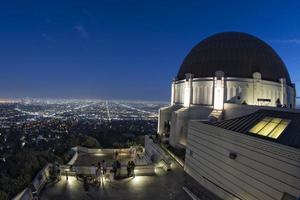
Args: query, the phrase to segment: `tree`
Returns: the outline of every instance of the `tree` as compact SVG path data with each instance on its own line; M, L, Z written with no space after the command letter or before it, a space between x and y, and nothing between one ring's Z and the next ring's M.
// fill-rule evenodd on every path
M6 200L10 199L8 198L8 194L5 192L1 190L0 191L0 200Z
M99 144L98 140L96 138L89 136L87 136L84 140L81 145L84 147L91 148L99 148L100 145Z

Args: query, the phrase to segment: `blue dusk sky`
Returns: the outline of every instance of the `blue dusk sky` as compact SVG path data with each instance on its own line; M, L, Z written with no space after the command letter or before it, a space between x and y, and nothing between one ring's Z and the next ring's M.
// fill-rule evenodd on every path
M285 63L290 73L292 81L298 85L297 93L300 94L300 1L266 1L262 0L236 1L225 0L189 1L127 1L73 0L67 1L61 0L41 1L19 0L0 1L0 97L7 98L25 97L48 98L94 98L117 99L156 100L168 101L170 97L171 80L176 74L184 58L191 48L203 39L217 32L230 31L246 32L255 35L270 44L278 53Z

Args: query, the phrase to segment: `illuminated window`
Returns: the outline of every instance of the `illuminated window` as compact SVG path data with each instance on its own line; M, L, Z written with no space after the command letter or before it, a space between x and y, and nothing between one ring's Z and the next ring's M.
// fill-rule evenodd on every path
M290 120L283 119L279 118L265 117L264 119L259 122L253 127L248 131L251 133L252 133L268 137L276 139L279 137L286 128L290 122Z

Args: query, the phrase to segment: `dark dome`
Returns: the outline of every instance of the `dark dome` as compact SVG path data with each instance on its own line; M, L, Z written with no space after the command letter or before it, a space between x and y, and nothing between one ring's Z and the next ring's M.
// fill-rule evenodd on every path
M249 34L236 32L226 32L213 35L205 39L195 46L186 57L183 62L177 75L177 80L185 79L185 74L190 73L194 74L194 77L213 77L216 71L220 70L225 72L225 76L231 77L252 78L252 74L255 72L260 72L263 80L269 80L278 82L280 78L286 78L287 84L291 85L290 77L285 65L281 59L271 47L263 41Z

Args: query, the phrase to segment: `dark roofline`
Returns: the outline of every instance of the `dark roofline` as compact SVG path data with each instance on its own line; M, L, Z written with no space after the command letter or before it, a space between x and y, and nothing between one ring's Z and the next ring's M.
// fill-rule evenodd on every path
M274 49L270 45L259 38L250 34L241 32L221 32L210 36L204 39L195 46L191 50L184 59L177 74L178 79L184 79L186 73L191 73L195 75L195 77L209 77L214 75L215 71L220 70L224 71L225 75L244 78L252 78L253 72L258 72L262 73L262 80L266 80L279 82L279 78L286 78L287 85L292 86L292 83L286 65Z

